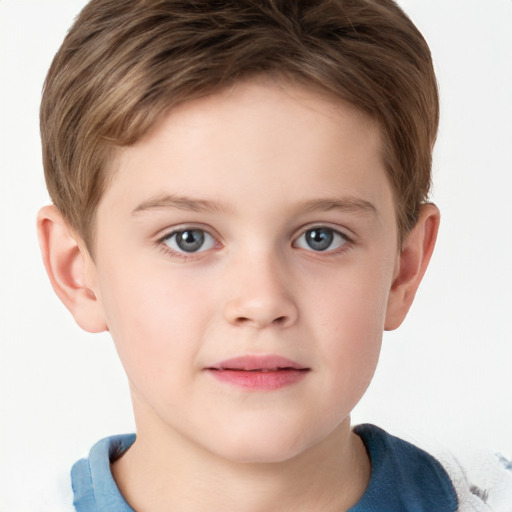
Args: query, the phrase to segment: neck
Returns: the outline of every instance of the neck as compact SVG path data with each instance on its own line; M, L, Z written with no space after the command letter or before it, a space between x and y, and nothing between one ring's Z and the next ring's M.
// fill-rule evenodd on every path
M167 512L172 509L184 512L200 512L214 510L245 512L258 512L278 509L284 512L296 512L317 510L342 512L355 505L362 495L369 481L371 471L368 456L360 438L351 432L349 417L328 436L313 447L286 461L270 463L233 462L185 441L177 435L138 427L137 440L124 456L112 465L113 476L121 492L129 504L139 512Z

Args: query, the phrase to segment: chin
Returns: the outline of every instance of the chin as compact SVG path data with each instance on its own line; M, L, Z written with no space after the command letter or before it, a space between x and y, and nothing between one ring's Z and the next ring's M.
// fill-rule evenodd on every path
M285 462L294 458L306 451L315 443L311 439L307 439L303 432L286 432L286 429L274 433L262 429L251 434L247 431L234 435L228 439L218 440L216 444L216 452L225 459L238 463L248 463L269 464ZM219 446L223 446L224 450L218 450Z

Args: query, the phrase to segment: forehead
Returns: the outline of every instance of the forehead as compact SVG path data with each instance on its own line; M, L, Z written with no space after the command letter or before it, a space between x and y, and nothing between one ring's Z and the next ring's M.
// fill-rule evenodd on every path
M277 202L285 202L289 197L299 201L331 196L333 182L339 184L337 193L360 198L369 202L378 201L379 190L387 184L382 155L380 130L376 122L356 108L317 90L298 85L262 79L243 82L215 94L181 104L166 114L142 140L130 147L120 149L114 163L113 179L100 204L109 203L117 196L117 204L130 202L133 208L161 194L193 195L229 204L235 198L245 197L248 202L274 198Z

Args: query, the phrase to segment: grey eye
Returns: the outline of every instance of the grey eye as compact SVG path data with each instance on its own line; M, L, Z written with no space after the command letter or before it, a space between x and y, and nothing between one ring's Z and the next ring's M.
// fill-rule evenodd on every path
M213 248L215 244L213 237L204 231L199 229L185 229L183 230L174 232L164 239L165 244L172 249L178 252L192 253L204 251Z
M348 240L343 234L333 229L325 227L319 227L310 229L303 233L296 241L294 245L300 248L319 252L336 249L344 245Z

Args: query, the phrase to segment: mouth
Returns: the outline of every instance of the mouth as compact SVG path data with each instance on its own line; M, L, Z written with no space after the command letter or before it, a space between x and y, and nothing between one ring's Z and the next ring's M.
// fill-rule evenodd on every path
M311 369L289 359L279 356L272 355L270 356L243 356L226 360L204 369L215 378L221 382L246 389L254 390L269 391L275 390L295 384L302 380Z

